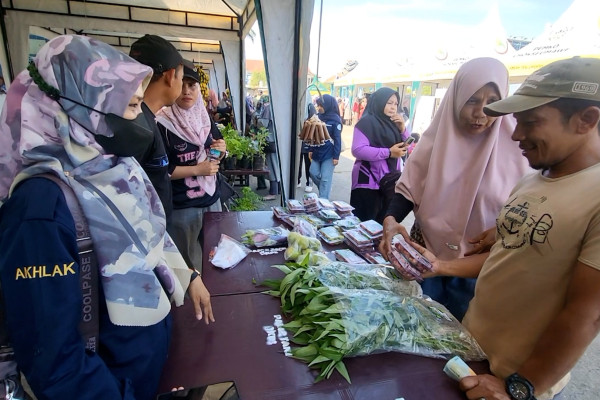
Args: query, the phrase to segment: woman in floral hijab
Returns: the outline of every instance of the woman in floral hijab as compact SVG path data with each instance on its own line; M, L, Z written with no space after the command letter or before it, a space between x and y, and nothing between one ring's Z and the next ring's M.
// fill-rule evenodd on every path
M0 122L0 277L6 309L6 320L18 364L38 398L73 398L75 393L87 398L121 398L150 399L154 396L167 351L170 332L170 302L181 305L188 285L198 314L213 319L209 296L200 278L190 281L193 276L165 230L165 217L161 202L143 170L131 155L137 146L144 146L151 135L149 128L136 124L144 91L152 70L106 44L83 36L60 36L45 44L28 68L17 76L10 88ZM53 175L68 185L76 196L88 222L101 279L99 299L99 339L95 346L96 353L86 352L78 326L88 303L78 280L87 278L85 266L78 256L74 223L61 190L53 181L35 176L44 173Z

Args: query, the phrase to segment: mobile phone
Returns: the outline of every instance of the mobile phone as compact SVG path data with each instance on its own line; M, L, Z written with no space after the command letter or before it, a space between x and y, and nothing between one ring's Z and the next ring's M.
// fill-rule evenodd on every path
M404 144L408 146L408 145L412 144L415 140L416 139L412 136L409 136L404 143Z
M209 149L208 158L212 160L216 160L220 158L221 154L221 151L217 149L213 148L211 148Z

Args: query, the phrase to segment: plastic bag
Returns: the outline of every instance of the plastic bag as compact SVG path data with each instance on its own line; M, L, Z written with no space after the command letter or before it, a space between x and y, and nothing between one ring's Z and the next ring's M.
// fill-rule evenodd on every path
M313 238L317 238L317 231L316 227L309 222L303 218L295 218L294 223L293 231L305 236Z
M421 286L413 281L409 281L401 280L394 268L382 265L364 264L351 264L343 262L332 261L326 265L321 266L315 270L320 281L325 287L335 287L345 289L372 289L390 291L403 296L422 296L422 291Z
M258 248L272 246L280 246L286 243L288 235L290 232L282 226L252 230L247 230L245 234L242 237L242 242L247 245L254 246Z
M447 358L457 355L466 360L485 360L485 354L471 335L451 314L447 309L440 304L428 298L401 295L388 291L369 289L344 289L335 287L330 289L334 294L335 303L339 309L346 336L347 356L358 356L384 351L395 351L437 358Z
M396 351L433 357L446 358L453 355L457 355L466 360L482 360L486 356L475 340L456 318L442 305L428 298L422 297L422 292L406 282L398 279L393 268L378 266L353 266L343 263L333 263L315 269L322 284L331 290L345 330L348 356L364 355L379 351Z
M321 242L317 239L302 235L296 232L291 232L288 236L288 247L285 252L284 255L285 260L297 261L301 261L305 258L307 254L307 250L318 252L322 249Z
M379 265L354 265L338 262L331 262L321 266L307 266L303 264L288 264L276 267L287 274L281 281L264 281L272 290L267 293L280 297L283 312L293 319L283 326L293 333L291 341L300 346L292 349L292 356L321 371L316 380L327 379L335 369L350 382L350 378L342 358L387 351L394 351L436 358L450 358L457 355L466 360L485 360L485 354L472 336L450 313L446 308L431 299L423 297L418 284L401 280L393 268Z
M222 233L218 245L213 250L209 256L209 261L216 267L224 269L233 268L250 253L249 249L234 239Z

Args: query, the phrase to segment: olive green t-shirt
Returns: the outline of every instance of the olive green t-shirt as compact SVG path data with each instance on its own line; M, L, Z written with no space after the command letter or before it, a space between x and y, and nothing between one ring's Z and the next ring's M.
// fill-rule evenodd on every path
M475 290L475 295L462 322L475 337L488 356L492 373L503 378L515 372L529 356L540 336L563 307L574 267L578 261L600 270L600 163L586 169L570 175L555 179L546 178L539 172L527 175L518 183L497 218L497 240L479 275ZM568 381L568 376L559 381L549 392L535 395L539 399L550 398L564 387Z

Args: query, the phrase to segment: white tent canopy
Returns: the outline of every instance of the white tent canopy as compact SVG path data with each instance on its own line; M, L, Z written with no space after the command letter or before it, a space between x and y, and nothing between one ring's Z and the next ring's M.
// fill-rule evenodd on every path
M526 46L516 52L512 60L508 63L511 76L528 76L536 70L556 60L569 58L575 56L600 58L600 1L575 0L569 8L560 16L558 20Z
M398 59L393 59L387 54L373 54L369 60L359 60L358 65L354 70L333 82L336 87L354 84L381 83L396 83L416 81L442 81L451 79L463 63L472 58L479 57L493 57L505 62L514 54L514 50L507 40L507 33L501 21L498 6L494 3L486 16L479 24L469 27L456 26L452 31L440 31L436 37L424 37L417 41L418 47L405 52Z
M303 107L306 80L299 77L306 75L309 51L309 37L314 0L92 0L1 0L3 48L0 52L0 61L7 83L27 65L30 33L49 38L62 34L81 34L97 38L128 53L130 45L138 38L148 33L159 35L172 42L185 58L192 60L209 70L211 87L220 92L230 89L237 126L242 128L244 119L245 61L243 41L257 19L256 9L261 9L264 17L260 26L272 100L275 124L282 159L294 166L298 151L295 138L300 122L295 116ZM294 169L287 163L282 168L283 189L290 187L293 194Z

